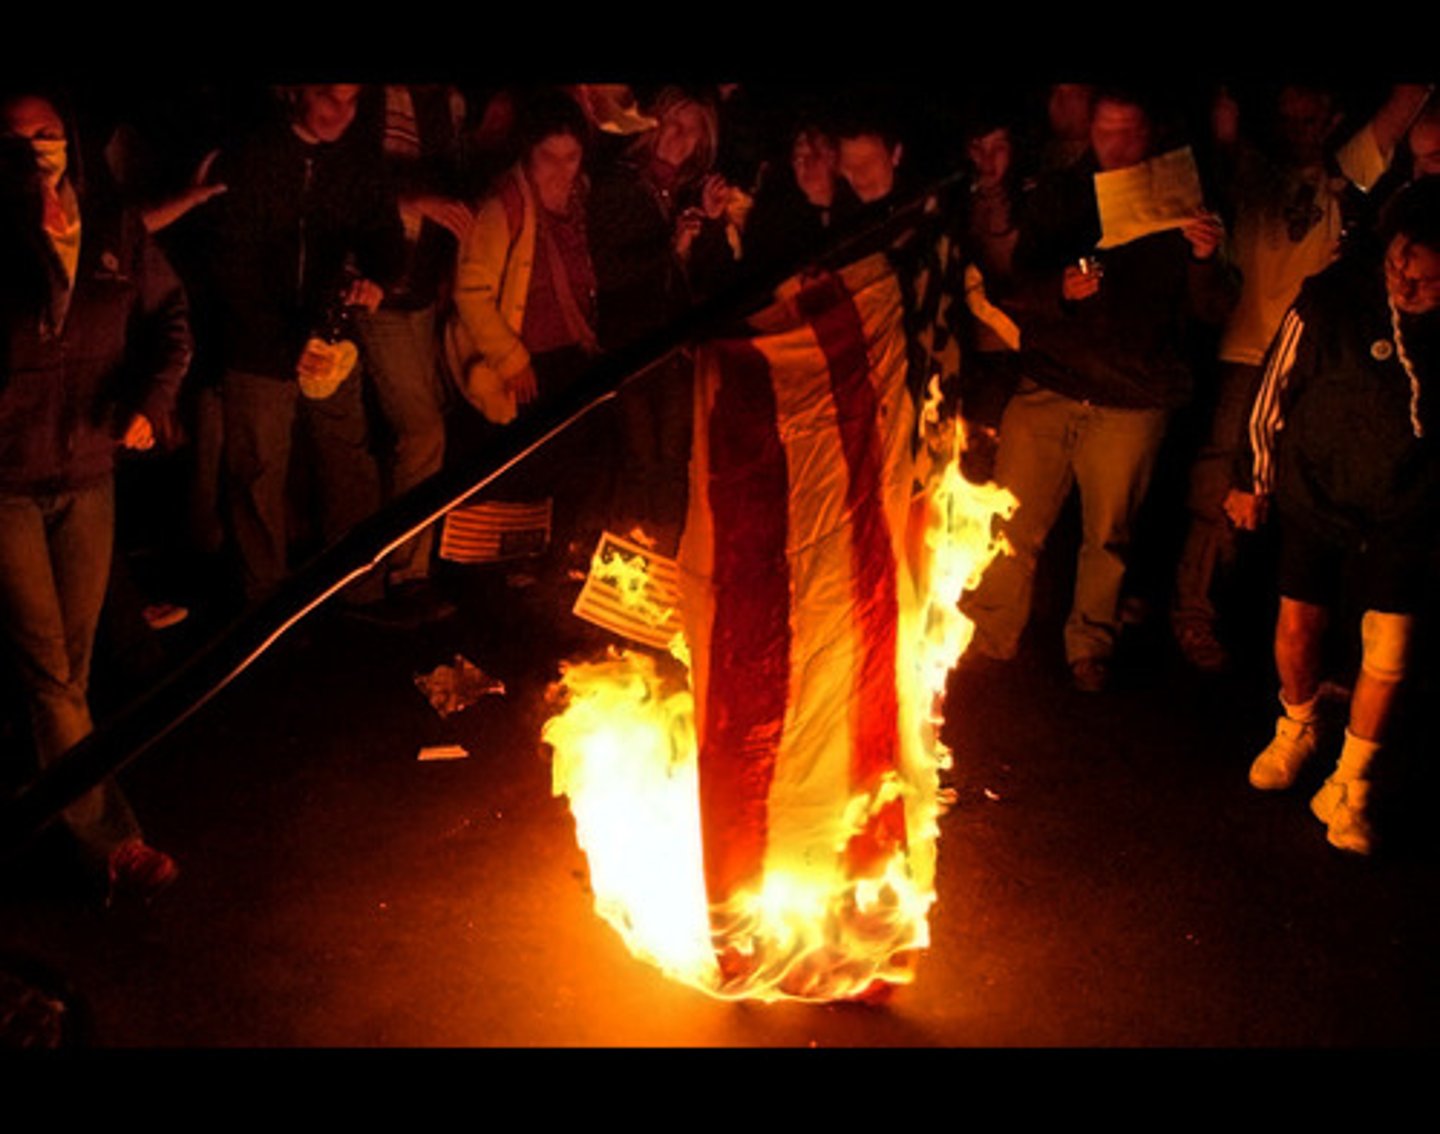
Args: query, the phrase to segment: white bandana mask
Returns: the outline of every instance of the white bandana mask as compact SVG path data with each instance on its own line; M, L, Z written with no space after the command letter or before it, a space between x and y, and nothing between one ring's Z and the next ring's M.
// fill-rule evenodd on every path
M58 185L67 168L67 145L64 139L52 139L34 138L29 141L33 150L37 167L42 179L54 189Z

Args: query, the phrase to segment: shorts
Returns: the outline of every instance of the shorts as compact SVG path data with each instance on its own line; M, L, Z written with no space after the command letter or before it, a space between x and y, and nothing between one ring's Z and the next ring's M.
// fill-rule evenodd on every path
M1424 600L1433 567L1433 548L1421 541L1403 541L1382 534L1350 546L1320 536L1309 528L1282 518L1280 527L1279 590L1283 597L1317 606L1334 607L1343 599L1354 602L1360 609L1401 614L1415 613Z

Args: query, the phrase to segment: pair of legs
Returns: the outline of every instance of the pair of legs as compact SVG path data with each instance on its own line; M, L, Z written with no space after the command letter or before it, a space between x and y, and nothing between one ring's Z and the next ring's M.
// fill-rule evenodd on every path
M380 411L394 435L394 446L388 466L387 498L399 496L442 469L445 449L443 394L437 367L436 322L434 306L411 311L382 309L357 317L356 325L365 365ZM436 529L432 526L392 552L387 563L387 581L393 585L428 579Z
M1346 546L1318 534L1281 512L1280 601L1275 640L1275 659L1281 683L1282 716L1277 721L1275 737L1250 766L1250 783L1265 791L1291 787L1303 766L1321 746L1316 707L1322 659L1322 646L1331 608L1344 589L1352 592L1366 610L1361 620L1362 663L1352 693L1348 726L1335 768L1311 802L1311 811L1327 825L1327 839L1338 848L1361 854L1370 853L1375 839L1368 813L1370 766L1383 741L1407 666L1414 609L1424 585L1426 532L1398 537L1392 533L1373 533Z
M330 398L314 400L301 395L296 381L231 370L222 379L227 480L233 528L240 555L246 600L256 601L273 591L287 574L287 480L297 419L306 431L315 454L321 501L321 529L328 544L379 508L379 474L369 447L359 376L349 377ZM346 597L355 603L380 599L384 581L373 575L351 585Z
M1001 422L995 480L1015 494L1019 506L1003 530L1014 554L999 556L964 604L966 613L975 620L977 649L995 658L1013 658L1031 610L1036 561L1072 487L1078 486L1082 510L1082 545L1078 556L1073 604L1064 632L1067 661L1105 660L1113 653L1119 631L1118 604L1134 519L1144 498L1167 421L1166 411L1104 407L1077 401L1025 381L1008 404Z
M0 620L24 686L39 767L42 771L93 730L87 695L94 639L106 592L114 534L114 482L109 478L92 486L54 493L0 494ZM77 840L88 865L99 871L119 845L141 835L133 813L114 781L107 780L65 809L62 819Z
M1281 596L1275 639L1275 656L1283 701L1290 706L1308 704L1318 695L1321 670L1323 636L1329 621L1329 609L1319 604ZM1377 742L1382 741L1402 679L1391 665L1362 664L1354 684L1350 705L1349 732L1360 739Z
M1187 507L1191 515L1175 576L1172 622L1182 642L1187 632L1213 638L1217 613L1210 594L1218 570L1235 556L1235 535L1223 510L1223 501L1233 482L1233 466L1261 374L1260 367L1239 363L1221 363L1217 403L1211 417L1208 433L1191 466Z
M617 498L613 508L617 534L626 534L636 523L657 540L658 550L667 555L675 555L687 508L688 470L692 430L693 359L677 350L620 391L615 403L621 446Z
M1341 849L1363 855L1372 852L1375 836L1369 814L1369 768L1381 745L1406 666L1411 624L1410 615L1371 610L1361 618L1362 662L1352 693L1349 722L1335 767L1311 801L1311 812L1327 826L1327 841ZM1282 596L1276 631L1275 654L1281 681L1282 715L1277 722L1276 737L1251 764L1250 784L1265 791L1291 787L1303 767L1322 745L1316 711L1323 636L1328 619L1327 608L1319 603Z
M1352 692L1350 730L1354 737L1377 742L1382 740L1406 664L1412 613L1417 607L1426 587L1427 533L1376 532L1348 548L1320 535L1298 517L1281 511L1280 600L1275 639L1275 658L1285 704L1307 705L1317 694L1321 670L1323 637L1329 622L1329 611L1344 593L1351 593L1365 613L1361 625L1362 663Z

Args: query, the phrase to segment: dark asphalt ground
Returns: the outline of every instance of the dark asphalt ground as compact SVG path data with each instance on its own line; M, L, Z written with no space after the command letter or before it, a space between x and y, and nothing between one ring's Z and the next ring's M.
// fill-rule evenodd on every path
M500 571L469 569L447 577L461 615L427 629L395 632L324 611L303 623L221 695L122 774L150 840L179 859L182 878L151 907L102 909L71 872L57 839L47 836L0 870L0 970L22 973L68 998L73 1042L106 1047L680 1046L1237 1047L1429 1046L1439 1041L1440 843L1433 821L1435 730L1415 707L1433 703L1438 687L1427 669L1383 773L1382 852L1362 860L1330 848L1306 801L1326 769L1312 768L1296 791L1265 796L1247 786L1246 767L1273 727L1273 687L1261 629L1251 637L1256 653L1232 675L1202 680L1185 670L1156 627L1132 630L1115 691L1090 698L1070 691L1059 655L1059 583L1042 602L1022 657L1008 666L967 662L953 681L947 716L958 802L944 819L933 941L911 984L884 1007L726 1004L671 982L633 958L590 908L585 865L563 802L553 798L538 733L555 658L579 647L554 588L507 589ZM413 687L412 677L459 652L505 681L509 691L442 721ZM416 762L422 744L462 743L472 755L454 762Z

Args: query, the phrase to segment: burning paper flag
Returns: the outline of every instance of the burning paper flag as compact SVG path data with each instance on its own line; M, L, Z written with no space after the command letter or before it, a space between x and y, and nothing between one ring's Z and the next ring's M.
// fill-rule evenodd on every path
M917 416L907 389L899 288L883 256L874 256L833 275L782 290L779 302L751 321L752 335L707 343L698 350L690 512L679 559L681 607L691 658L688 689L666 678L649 657L621 653L591 665L566 667L562 682L569 704L544 730L555 751L555 792L568 795L590 866L598 910L624 935L632 950L709 993L728 998L829 1000L855 997L911 978L913 956L927 944L945 752L936 713L946 674L968 641L968 625L954 605L994 553L989 521L1008 505L1008 494L967 485L957 474L955 433L933 424L928 433L950 447L926 474L911 456ZM927 475L927 491L914 495L916 474Z
M608 532L603 532L592 557L591 568L572 611L579 617L639 643L667 650L682 632L679 611L679 572L675 562L639 544Z

